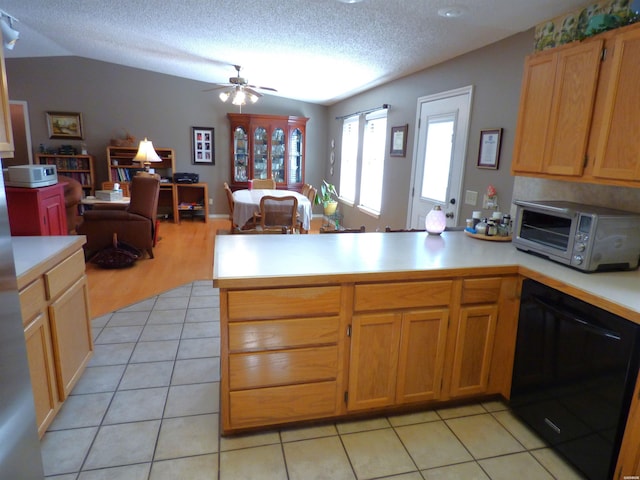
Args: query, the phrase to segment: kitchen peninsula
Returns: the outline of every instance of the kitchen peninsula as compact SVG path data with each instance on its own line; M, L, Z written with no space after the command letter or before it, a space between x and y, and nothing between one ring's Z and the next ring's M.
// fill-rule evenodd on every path
M516 250L511 243L481 241L453 231L434 237L421 232L324 235L233 235L216 237L213 282L221 291L221 416L223 433L228 433L279 424L425 406L498 395L509 397L518 314L520 281L528 277L640 324L640 275L639 271L586 274ZM636 468L637 443L625 440L622 451ZM627 426L634 423L631 415Z

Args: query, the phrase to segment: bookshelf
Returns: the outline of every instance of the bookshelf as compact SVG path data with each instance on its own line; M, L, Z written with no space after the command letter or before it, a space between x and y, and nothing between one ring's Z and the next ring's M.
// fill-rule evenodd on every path
M91 155L70 155L48 154L36 154L36 163L43 165L55 165L58 174L70 177L80 182L82 185L84 196L94 195L95 189L95 172L94 157Z
M179 223L179 213L177 210L177 205L176 190L172 181L175 168L175 155L173 149L155 147L155 151L162 160L162 162L152 163L150 166L155 172L161 176L160 193L158 204L158 217L163 218L172 218L175 223ZM108 146L106 159L108 164L109 182L129 183L138 171L144 170L142 166L137 162L132 162L138 150L138 147L122 147Z

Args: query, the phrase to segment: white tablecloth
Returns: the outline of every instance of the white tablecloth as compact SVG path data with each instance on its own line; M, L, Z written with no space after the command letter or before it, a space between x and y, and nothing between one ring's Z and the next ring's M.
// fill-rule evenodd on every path
M260 201L263 196L267 195L279 197L288 196L295 196L298 201L298 213L302 223L303 228L308 231L310 227L312 213L311 204L307 197L295 191L262 189L254 189L250 190L238 190L233 193L234 201L235 201L233 219L235 224L241 227L252 218L254 213L260 211Z

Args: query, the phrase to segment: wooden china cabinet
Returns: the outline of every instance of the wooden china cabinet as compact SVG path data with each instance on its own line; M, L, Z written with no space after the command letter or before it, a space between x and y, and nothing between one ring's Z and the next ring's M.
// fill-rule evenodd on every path
M301 191L304 182L305 140L307 117L245 114L229 114L231 138L231 176L230 187L234 190L248 188L249 180L273 178L276 182L278 189Z

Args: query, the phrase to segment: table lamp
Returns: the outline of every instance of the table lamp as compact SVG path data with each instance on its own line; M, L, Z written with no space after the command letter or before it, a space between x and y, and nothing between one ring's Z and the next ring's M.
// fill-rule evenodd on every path
M139 147L138 151L133 159L133 162L140 162L144 167L145 172L150 173L154 173L150 171L150 163L155 162L162 162L162 160L155 151L151 141L149 141L145 136L145 139L139 143Z

